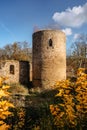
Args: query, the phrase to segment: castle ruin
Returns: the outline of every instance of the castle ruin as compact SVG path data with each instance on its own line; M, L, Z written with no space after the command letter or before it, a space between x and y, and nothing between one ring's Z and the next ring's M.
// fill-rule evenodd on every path
M32 80L33 86L38 87L45 88L47 89L52 88L52 87L56 82L57 81L66 79L66 37L64 33L62 31L58 30L40 30L42 31L35 32L32 37L33 39L32 56L32 65L28 63L30 62L24 61L20 61L12 60L0 61L0 76L8 77L7 83L15 83L28 84L30 79L31 82L31 77L32 75Z
M66 37L64 33L62 31L58 30L44 30L36 32L33 35L33 52L32 67L33 81L33 85L36 87L50 88L51 87L56 83L54 82L61 80L66 79Z
M15 83L28 84L29 82L29 69L30 71L29 66L29 62L25 61L10 60L3 60L5 61L0 61L0 77L7 77L8 79L7 78L6 83Z

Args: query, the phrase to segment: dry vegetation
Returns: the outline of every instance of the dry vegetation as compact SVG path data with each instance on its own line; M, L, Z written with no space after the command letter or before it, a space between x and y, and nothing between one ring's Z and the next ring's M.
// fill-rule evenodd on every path
M10 84L11 88L10 86L9 92L13 95L19 94L20 95L28 95L29 94L28 89L26 86L22 85L19 83L13 83L15 84Z

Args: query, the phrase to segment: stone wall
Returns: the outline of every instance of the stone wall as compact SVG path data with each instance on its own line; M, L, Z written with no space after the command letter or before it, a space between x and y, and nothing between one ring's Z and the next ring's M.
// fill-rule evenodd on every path
M33 34L33 69L32 67L33 73L33 82L34 86L38 87L49 88L55 84L55 82L61 80L66 79L66 37L65 35L62 31L58 30L41 30L43 31L39 31Z
M6 60L4 61L0 61L0 76L7 77L9 78L5 81L8 83L16 83L27 84L29 81L29 63L25 61L10 60Z

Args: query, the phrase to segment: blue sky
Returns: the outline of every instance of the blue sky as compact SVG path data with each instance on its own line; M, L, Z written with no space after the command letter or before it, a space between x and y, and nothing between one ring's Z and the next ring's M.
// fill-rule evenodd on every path
M67 39L67 49L70 47L72 42L79 37L79 35L83 33L86 34L87 26L87 0L0 0L0 47L4 47L6 44L13 43L16 41L20 42L25 41L29 42L31 46L32 42L32 34L34 30L49 28L59 29L59 28L66 33Z

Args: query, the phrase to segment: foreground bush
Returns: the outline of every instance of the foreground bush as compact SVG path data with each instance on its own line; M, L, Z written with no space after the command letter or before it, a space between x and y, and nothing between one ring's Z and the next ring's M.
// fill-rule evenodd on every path
M87 77L86 70L81 68L80 68L77 73L77 77L76 81L73 82L69 80L61 81L56 83L55 88L59 89L58 90L58 94L56 95L57 101L58 99L57 105L50 105L50 110L54 118L54 123L57 127L58 128L62 128L69 129L67 128L73 129L73 128L77 129L76 128L80 130L85 128L86 129L87 125L86 127L87 121Z
M5 121L6 121L6 118L12 114L9 110L10 107L14 107L13 104L8 102L6 98L7 97L11 96L10 95L9 91L8 93L9 86L4 84L4 82L5 78L1 78L0 76L0 130L8 130L10 127L10 125L7 125Z

